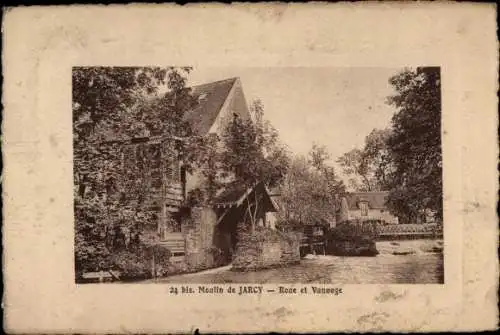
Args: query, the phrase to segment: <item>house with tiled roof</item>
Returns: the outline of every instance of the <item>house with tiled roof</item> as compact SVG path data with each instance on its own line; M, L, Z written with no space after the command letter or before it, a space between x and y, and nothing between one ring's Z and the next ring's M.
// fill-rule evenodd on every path
M341 203L337 210L337 216L336 221L339 223L347 221L374 221L383 222L389 224L398 224L398 218L391 214L388 209L386 204L389 192L379 191L381 192L355 192L349 193L341 199Z
M200 136L204 136L210 134L216 134L220 136L226 122L236 115L243 119L251 119L250 113L243 90L242 84L240 79L236 77L200 85L192 86L192 94L198 101L196 108L186 113L185 118L190 124L195 133ZM187 176L185 181L186 185L185 193L188 193L199 185L200 181L200 175L196 171L192 174Z
M126 141L127 149L122 162L131 166L148 165L143 170L148 176L147 181L136 187L141 187L146 197L143 201L148 204L157 217L157 225L150 228L157 231L160 238L160 244L169 249L175 258L193 268L213 267L215 261L213 251L219 250L226 262L230 261L232 251L235 246L236 227L238 223L246 221L246 212L252 212L260 225L266 225L266 213L277 210L276 204L269 195L269 190L261 183L249 189L234 183L230 183L216 195L213 206L209 208L186 208L185 203L188 194L202 184L202 175L198 170L188 173L177 156L172 144L177 139L165 138L158 136L146 136ZM240 78L232 78L191 87L191 95L198 100L198 104L184 116L197 136L205 136L209 134L221 134L226 122L236 115L243 119L251 119L251 115L246 101ZM255 205L254 199L259 199L259 205Z

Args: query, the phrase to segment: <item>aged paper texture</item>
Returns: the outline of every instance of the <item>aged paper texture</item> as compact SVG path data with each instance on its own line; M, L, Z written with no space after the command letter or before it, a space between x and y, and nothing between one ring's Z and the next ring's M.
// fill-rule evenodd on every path
M4 324L8 333L132 333L301 331L470 331L495 329L498 324L497 296L498 282L497 228L498 152L497 128L498 50L494 5L455 3L355 3L293 5L260 4L19 7L4 10L3 39L3 224Z

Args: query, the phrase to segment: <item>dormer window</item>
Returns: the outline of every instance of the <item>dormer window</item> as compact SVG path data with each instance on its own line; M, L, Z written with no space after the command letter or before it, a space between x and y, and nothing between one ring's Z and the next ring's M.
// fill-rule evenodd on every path
M198 96L198 101L202 101L202 100L206 99L208 94L207 93L203 93Z

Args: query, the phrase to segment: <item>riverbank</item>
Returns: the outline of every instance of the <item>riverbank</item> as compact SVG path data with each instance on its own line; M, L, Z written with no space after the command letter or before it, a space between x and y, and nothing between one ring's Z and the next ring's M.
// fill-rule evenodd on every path
M443 254L439 252L432 252L426 251L429 245L437 242L433 240L413 240L411 241L398 241L398 245L391 244L392 242L377 242L377 248L380 254L375 257L345 257L337 256L309 255L298 264L286 267L243 273L230 271L229 267L214 269L206 272L174 276L147 281L153 283L186 283L200 284L209 283L213 284L236 283L257 283L261 284L296 283L341 284L437 284L444 283L444 277ZM398 255L392 254L397 248L415 251L413 253Z

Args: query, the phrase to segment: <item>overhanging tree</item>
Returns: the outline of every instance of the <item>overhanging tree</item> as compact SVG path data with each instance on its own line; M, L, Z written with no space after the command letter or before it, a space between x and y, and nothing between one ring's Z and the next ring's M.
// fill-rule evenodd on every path
M389 206L393 212L405 218L405 221L411 222L421 217L427 209L434 211L439 219L442 220L443 207L442 188L441 116L441 100L440 69L436 67L422 67L415 70L407 69L391 78L390 83L398 93L388 98L388 103L399 109L392 119L392 132L388 140L388 149L394 169L390 177L391 191L389 197Z
M243 118L235 114L228 121L223 131L221 139L223 144L223 149L220 157L223 170L230 176L233 182L243 186L247 189L254 188L257 184L262 183L269 187L276 187L286 174L289 162L286 148L280 144L278 133L267 120L263 118L264 109L261 101L257 100L251 103L251 110L255 120ZM253 192L254 199L246 198L247 217L250 219L252 231L255 229L260 200L258 192Z
M340 157L339 157L337 161L343 169L343 171L346 175L350 177L349 182L351 187L359 191L372 191L374 188L374 183L372 178L369 164L369 160L364 153L362 149L355 148L346 153Z
M327 149L324 145L319 145L314 143L308 155L309 159L308 163L319 173L323 183L326 187L327 191L327 201L329 206L332 205L334 211L336 206L335 199L339 199L345 192L345 186L342 180L338 178L334 167L328 164L331 157Z
M89 67L73 69L73 132L74 136L75 216L75 261L77 273L109 267L112 261L111 254L128 247L146 247L150 244L147 236L141 236L142 225L156 221L154 212L144 204L145 193L144 172L136 166L122 164L124 145L119 141L140 136L159 135L176 138L189 136L191 132L188 124L183 121L183 114L197 103L185 86L189 68L173 68ZM185 142L177 140L178 152L187 151ZM161 97L157 92L161 85L167 85L167 93ZM140 157L143 167L148 162L148 153Z
M315 225L334 220L338 201L345 192L345 188L342 181L337 178L333 167L329 166L327 162L330 156L325 146L314 144L308 155L308 159L302 156L293 157L290 167L281 187L281 201L283 205L283 210L280 214L280 222L284 225Z
M388 189L388 175L391 169L391 158L387 146L387 141L390 135L390 129L373 129L365 139L364 147L360 148L355 148L338 158L337 161L343 169L343 171L349 178L350 186L357 191L380 191Z
M365 146L363 150L363 154L368 162L369 167L373 180L372 185L375 190L388 190L389 186L389 176L392 171L392 162L388 147L388 140L391 135L391 129L373 129L365 139Z

